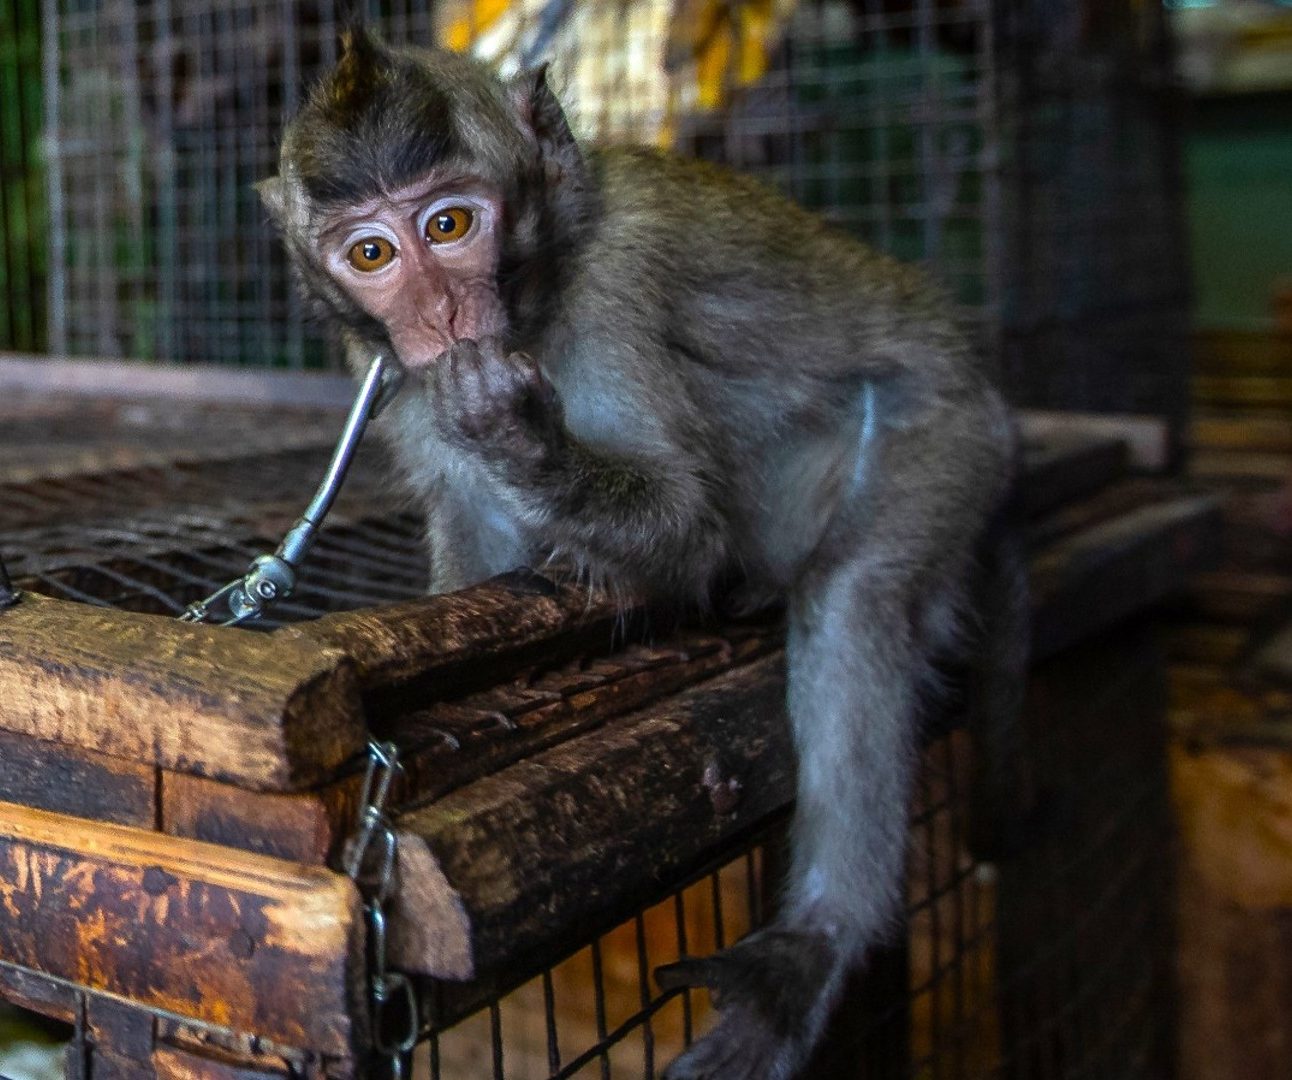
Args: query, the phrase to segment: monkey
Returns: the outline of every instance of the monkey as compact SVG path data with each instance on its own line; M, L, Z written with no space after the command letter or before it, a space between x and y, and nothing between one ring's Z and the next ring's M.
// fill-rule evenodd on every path
M379 351L397 357L407 382L381 418L395 457L426 511L433 592L453 591L502 572L556 558L634 595L704 608L734 578L742 603L784 605L787 710L798 761L789 871L775 917L725 951L658 969L660 987L707 986L719 1008L716 1025L668 1066L668 1080L787 1080L805 1070L845 982L892 931L901 908L907 826L922 711L937 692L939 658L971 653L992 628L976 625L975 596L988 595L995 622L1019 624L1025 588L988 542L1010 493L1016 445L1011 415L984 353L973 346L943 294L923 272L870 249L753 179L651 148L580 146L542 67L504 80L462 54L389 47L360 27L346 33L340 58L285 127L277 175L258 185L306 297L338 334L356 373ZM1000 699L1016 696L1021 652L995 645Z

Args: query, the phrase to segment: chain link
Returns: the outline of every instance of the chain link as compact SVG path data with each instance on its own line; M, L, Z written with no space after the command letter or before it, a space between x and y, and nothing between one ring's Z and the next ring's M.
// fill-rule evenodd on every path
M374 1048L388 1060L391 1077L400 1080L405 1077L404 1060L416 1043L419 1028L416 995L411 981L403 973L388 970L386 907L397 884L398 840L386 807L394 777L402 769L394 743L373 741L368 744L368 763L358 806L355 830L347 842L343 860L343 870L355 883L363 899L368 941L370 1013Z

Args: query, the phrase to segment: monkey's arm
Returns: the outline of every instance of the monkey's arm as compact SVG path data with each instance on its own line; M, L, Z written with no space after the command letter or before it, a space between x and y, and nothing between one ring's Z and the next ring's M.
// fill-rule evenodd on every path
M446 441L479 457L523 526L549 548L617 581L649 590L686 590L689 597L702 593L724 561L723 529L693 455L665 448L622 455L611 454L577 439L566 427L558 396L533 360L523 354L504 355L494 343L457 342L424 376L441 435Z

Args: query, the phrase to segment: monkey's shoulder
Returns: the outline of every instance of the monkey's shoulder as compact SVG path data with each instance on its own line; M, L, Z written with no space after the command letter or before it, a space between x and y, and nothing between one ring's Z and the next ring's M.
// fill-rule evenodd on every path
M599 244L631 260L634 255L665 264L679 284L689 288L764 281L780 295L797 294L812 310L836 306L844 300L862 300L889 306L920 309L921 316L946 306L943 293L922 269L879 252L757 178L719 165L648 147L604 147L593 152L590 159L604 199Z
M591 158L602 196L602 214L592 242L585 251L573 296L595 323L596 313L611 309L648 329L664 326L682 353L704 356L722 368L739 361L740 341L756 342L770 364L781 369L806 365L832 370L851 368L859 356L890 348L895 341L917 340L940 351L964 352L964 342L950 301L922 270L877 252L755 178L712 164L648 148L605 148Z

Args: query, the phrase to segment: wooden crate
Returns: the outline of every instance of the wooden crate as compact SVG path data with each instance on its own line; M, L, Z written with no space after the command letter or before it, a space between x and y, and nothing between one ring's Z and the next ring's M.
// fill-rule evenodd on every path
M785 817L792 795L792 758L783 713L783 647L774 621L676 627L643 636L644 615L624 614L605 598L522 571L455 594L331 614L264 633L186 625L158 616L29 594L0 616L0 996L72 1025L68 1076L354 1076L368 1070L367 952L359 892L335 867L353 823L369 738L394 740L406 766L392 794L401 844L390 942L394 967L419 973L429 1023L446 1026L681 886ZM1102 636L1178 586L1215 544L1215 503L1155 480L1129 476L1118 444L1066 433L1034 445L1028 454L1038 682L1029 715L1043 727L1082 647L1118 670L1126 721L1152 721L1158 706L1132 689L1151 687L1161 668L1145 648ZM937 899L912 912L910 938L856 995L866 1010L888 1016L884 1048L848 1052L908 1057L934 1052L952 983L913 984L913 971L941 972L937 949L967 931L936 922ZM1048 923L1033 910L1008 919L1006 960L1021 963ZM994 1018L986 990L978 1020L979 1051L1018 1032ZM1003 846L999 857L1017 868L1010 889L1030 889L1044 869ZM968 838L947 840L961 874Z

